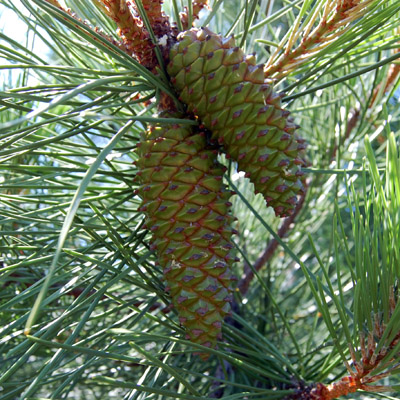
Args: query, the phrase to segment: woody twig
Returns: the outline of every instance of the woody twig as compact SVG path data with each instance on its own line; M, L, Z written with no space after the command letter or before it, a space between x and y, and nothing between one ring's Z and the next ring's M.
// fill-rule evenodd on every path
M396 62L392 63L389 68L386 81L378 85L375 89L372 96L369 106L371 109L375 105L381 95L390 91L397 82L398 77L400 76L400 61L396 59ZM400 52L400 48L395 49L397 50L393 50L393 54ZM400 35L400 26L397 30L397 34Z
M279 238L283 238L290 230L294 223L304 204L308 188L305 184L305 189L298 202L293 212L289 217L285 218L277 233ZM258 258L254 265L255 271L260 271L268 262L273 256L275 252L278 247L279 243L276 239L272 239L269 243L262 255ZM253 270L249 270L245 275L239 282L238 287L242 295L245 295L249 288L250 284L254 277L254 273Z

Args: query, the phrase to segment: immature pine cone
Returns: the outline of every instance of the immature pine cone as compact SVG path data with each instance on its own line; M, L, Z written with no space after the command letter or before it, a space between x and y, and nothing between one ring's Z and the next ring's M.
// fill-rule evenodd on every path
M224 146L227 155L238 162L238 166L254 184L256 192L262 192L268 204L274 208L276 215L283 217L290 215L298 201L297 195L303 193L302 172L300 167L304 164L302 153L305 147L304 141L295 134L297 126L288 120L289 112L281 108L281 96L274 92L270 83L264 79L263 65L256 65L255 56L245 56L242 50L235 46L234 38L224 38L211 32L206 28L189 30L179 34L178 41L171 49L168 70L172 82L180 96L180 100L188 105L188 111L198 116L205 127L212 131L212 137Z
M139 170L138 175L140 186L138 193L142 199L142 204L139 210L146 213L146 224L153 234L152 248L156 250L173 303L178 311L180 321L187 331L188 339L208 347L215 348L217 341L221 336L221 328L224 317L229 313L233 278L230 267L235 260L232 252L231 235L236 232L230 226L233 218L229 213L231 192L226 189L222 181L223 167L217 163L215 151L206 149L206 140L203 132L194 133L191 126L182 124L151 126L143 135L142 141L137 150L138 159L136 163Z

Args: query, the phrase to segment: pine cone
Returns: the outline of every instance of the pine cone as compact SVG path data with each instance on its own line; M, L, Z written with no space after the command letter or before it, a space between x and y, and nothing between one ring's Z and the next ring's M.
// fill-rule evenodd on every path
M235 232L230 226L233 218L229 213L231 192L226 189L222 181L223 167L217 163L215 151L207 150L204 132L195 133L193 127L181 124L171 125L151 126L144 134L137 151L138 178L141 185L138 192L143 201L140 210L146 213L146 224L153 236L152 247L156 250L173 303L178 311L180 321L187 331L187 338L196 343L213 348L221 337L221 328L224 317L229 314L233 279L231 267L235 260L232 249L231 236Z
M180 96L180 100L188 105L188 110L200 118L205 127L211 130L213 139L223 145L228 156L238 162L238 166L254 184L256 192L262 192L268 204L274 208L276 215L283 217L290 215L298 201L297 195L303 193L304 188L301 180L303 173L300 168L304 163L302 152L305 147L304 141L295 134L297 126L288 120L289 112L281 108L281 96L274 92L271 85L264 79L263 65L256 65L255 56L246 56L235 44L233 38L224 38L211 32L208 28L186 30L178 36L178 41L171 49L168 70L172 82Z

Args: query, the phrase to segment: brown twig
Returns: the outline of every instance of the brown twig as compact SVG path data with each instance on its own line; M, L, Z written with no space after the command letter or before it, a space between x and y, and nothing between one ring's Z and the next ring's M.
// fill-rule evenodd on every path
M383 91L381 91L381 89L382 83L379 83L377 87L375 89L368 108L372 108L377 100L379 94L382 93L386 93L396 84L398 76L400 75L400 63L398 59L397 61L391 64L389 69L387 78ZM400 47L392 51L393 54L400 51ZM398 27L396 31L399 36L400 33L400 27Z
M387 79L383 90L382 93L386 93L392 88L394 84L396 84L398 76L400 75L400 63L393 63L392 65L391 63L388 73L388 77ZM373 107L377 99L378 95L381 91L381 84L382 86L381 82L375 89L369 106L371 108Z
M309 186L305 185L304 193L301 196L293 212L289 217L285 218L278 231L279 238L283 238L292 228L296 218L303 206L307 192ZM279 244L279 242L274 237L270 242L262 255L258 259L254 264L254 268L257 272L271 259L275 252ZM249 270L246 274L240 281L238 285L241 294L245 295L254 276L253 270Z

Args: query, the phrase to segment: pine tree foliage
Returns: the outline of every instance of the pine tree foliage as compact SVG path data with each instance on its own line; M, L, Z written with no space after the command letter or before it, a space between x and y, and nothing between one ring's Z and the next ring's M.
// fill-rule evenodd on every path
M131 31L119 31L111 6L122 7L127 1L0 0L0 295L0 400L27 399L300 399L327 400L345 396L356 399L396 399L400 390L400 306L398 289L400 274L400 169L399 92L400 4L398 0L264 0L164 1L164 14L158 14L159 1L138 0L132 3L134 17L124 20ZM197 121L155 115L167 94L178 107L182 106L166 72L162 42L165 15L176 32L201 25L228 38L232 33L245 54L256 53L266 79L274 80L274 90L285 93L282 101L307 144L306 190L291 216L279 220L233 161L220 154L219 161L227 167L223 182L238 194L232 198L233 229L239 232L232 241L239 260L232 270L238 278L231 305L233 312L224 322L218 347L209 347L188 340L169 296L140 206L136 147L148 126L180 124L197 130ZM141 58L132 55L132 49L149 42L156 51ZM197 354L209 355L202 361Z

